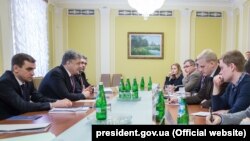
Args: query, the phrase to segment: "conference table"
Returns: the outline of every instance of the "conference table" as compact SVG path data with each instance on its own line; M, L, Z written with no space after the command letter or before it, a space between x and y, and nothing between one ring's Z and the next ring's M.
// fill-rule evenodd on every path
M36 120L23 121L3 120L0 121L0 124L19 124L34 123L32 124L41 123L51 123L50 127L47 131L41 132L28 132L0 133L0 140L3 139L6 141L15 141L13 140L25 141L29 140L38 141L50 140L57 141L66 141L70 140L79 141L83 140L90 141L92 136L91 130L92 124L98 124L95 118L95 108L91 108L85 112L75 113L48 113L48 111L32 112L26 113L22 115L41 115L42 117ZM119 117L125 117L130 119L128 124L135 125L153 125L157 124L153 119L153 104L152 91L140 91L139 94L140 100L136 101L123 101L119 100L117 94L113 96L106 96L111 98L106 99L110 106L107 112L108 119L113 119ZM169 122L166 120L165 124L176 124L176 122L178 111L178 105L170 105L166 104L166 112L174 122ZM81 100L74 103L72 105L76 107L81 106L85 106L94 107L94 100ZM196 112L205 111L209 111L200 107L200 105L188 105L189 114ZM205 124L205 117L194 116L194 124ZM118 121L106 123L109 124L120 124ZM122 124L127 124L123 122Z

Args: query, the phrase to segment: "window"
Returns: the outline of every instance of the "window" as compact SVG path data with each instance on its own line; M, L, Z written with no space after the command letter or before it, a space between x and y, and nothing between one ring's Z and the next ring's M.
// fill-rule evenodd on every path
M47 16L47 3L43 0L11 0L11 8L12 22L13 40L14 54L19 53L26 53L32 56L36 59L36 65L35 76L43 76L47 73L48 69L48 49Z

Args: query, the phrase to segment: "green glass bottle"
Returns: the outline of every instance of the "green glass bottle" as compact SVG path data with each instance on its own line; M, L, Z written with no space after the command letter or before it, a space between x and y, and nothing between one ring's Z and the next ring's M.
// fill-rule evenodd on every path
M163 90L159 90L157 93L157 102L155 108L156 108L155 119L157 123L162 122L164 120L165 116L165 104L164 97L162 91Z
M128 78L127 77L126 84L127 88L130 92L131 88L130 79Z
M106 120L107 116L107 103L104 90L103 82L99 82L99 87L98 96L96 100L96 119L99 120Z
M124 95L125 99L131 99L131 86L130 81L127 77L125 88L125 97Z
M179 107L177 120L177 124L184 125L188 125L189 123L189 115L187 106L186 101L187 100L183 97L180 97L179 102Z
M124 98L125 88L124 84L123 77L121 77L119 85L119 98L122 99Z
M152 80L150 75L148 83L148 91L151 91L152 89Z
M132 99L138 99L138 86L136 78L133 79L132 92Z
M143 91L145 90L144 87L145 89L144 84L144 77L142 76L140 83L140 90Z

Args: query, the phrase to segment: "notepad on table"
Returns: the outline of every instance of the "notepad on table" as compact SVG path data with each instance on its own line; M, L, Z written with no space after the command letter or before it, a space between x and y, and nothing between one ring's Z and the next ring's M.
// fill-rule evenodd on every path
M74 102L95 102L97 100L95 99L83 99L85 100L80 100Z
M41 115L34 115L30 116L18 115L19 116L14 116L7 119L8 120L34 120L38 119L42 117Z
M113 92L112 88L110 87L106 87L105 89L104 87L104 92L107 94L112 94Z
M191 115L198 116L207 116L211 113L207 112L194 112L196 113L192 113Z
M19 132L36 132L45 131L50 127L50 123L38 123L34 124L1 124L0 127L0 133L4 133Z
M64 108L53 108L48 112L51 113L68 113L81 112L85 112L91 107L81 106L83 107L78 107Z

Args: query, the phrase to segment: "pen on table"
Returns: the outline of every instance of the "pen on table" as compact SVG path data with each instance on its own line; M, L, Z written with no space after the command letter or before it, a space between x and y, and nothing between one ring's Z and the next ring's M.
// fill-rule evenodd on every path
M94 106L88 105L84 105L81 107L85 107L94 108Z
M211 122L215 121L214 120L214 118L212 113L212 109L213 108L209 107L210 119Z
M41 115L37 116L34 116L34 120L36 120L42 117Z

